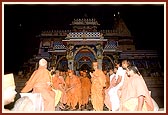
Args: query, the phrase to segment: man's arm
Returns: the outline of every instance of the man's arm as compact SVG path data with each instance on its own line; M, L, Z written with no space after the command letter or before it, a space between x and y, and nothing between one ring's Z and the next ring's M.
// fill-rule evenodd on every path
M117 78L116 85L117 85L121 82L122 78L122 76L118 75L118 80Z
M138 104L137 111L142 111L142 109L144 102L144 96L142 95L138 97Z

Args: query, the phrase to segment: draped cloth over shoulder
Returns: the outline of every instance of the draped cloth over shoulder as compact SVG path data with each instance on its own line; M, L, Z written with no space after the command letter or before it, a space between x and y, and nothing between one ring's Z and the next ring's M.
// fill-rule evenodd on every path
M142 109L142 111L153 111L154 109L154 107L151 96L150 95L144 80L145 79L141 78L143 77L136 74L132 77L130 77L129 81L128 81L126 86L122 88L121 98L121 102L120 111L137 111L138 99L138 97L142 95L143 97L144 95L144 101Z
M88 103L90 94L91 92L91 82L89 78L87 77L83 77L79 80L81 80L81 95L82 105L84 105Z
M67 88L71 88L66 92L67 100L67 104L68 106L72 106L72 109L77 109L75 107L77 104L78 102L80 107L81 103L81 83L79 78L75 75L73 75L73 78L70 78L68 75L65 80L65 81Z
M91 88L91 100L93 107L96 111L103 111L104 102L103 87L107 86L106 85L105 82L106 84L106 77L104 73L102 72L104 71L98 70L94 73L93 74L97 77L92 77L91 79L92 83Z
M65 85L65 84L64 80L62 76L56 76L52 78L53 88L52 89L55 93L55 106L57 106L59 102L60 102L62 97L63 97L64 94L62 94L66 91L61 91L59 88L61 84L61 86Z
M33 93L41 93L44 103L44 110L47 111L53 111L55 110L55 106L54 99L55 95L51 88L49 84L50 82L50 77L49 72L46 68L46 61L43 59L42 58L39 62L39 66L40 65L38 69L34 71L30 78L26 83L25 87L20 91L23 93L25 93L31 91L33 88Z

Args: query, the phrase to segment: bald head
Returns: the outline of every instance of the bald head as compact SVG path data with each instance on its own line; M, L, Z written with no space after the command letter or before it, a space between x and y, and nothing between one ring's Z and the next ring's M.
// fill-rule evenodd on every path
M47 61L43 58L39 60L39 66L42 66L47 67Z

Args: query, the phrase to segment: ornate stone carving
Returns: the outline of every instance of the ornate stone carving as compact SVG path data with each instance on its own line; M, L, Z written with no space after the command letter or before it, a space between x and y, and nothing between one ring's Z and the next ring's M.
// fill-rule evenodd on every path
M96 46L97 52L97 59L103 59L103 54L102 56L103 50L103 48L101 44L97 44Z
M67 56L66 57L68 60L73 59L74 53L73 55L73 51L74 45L73 44L69 44L67 47Z

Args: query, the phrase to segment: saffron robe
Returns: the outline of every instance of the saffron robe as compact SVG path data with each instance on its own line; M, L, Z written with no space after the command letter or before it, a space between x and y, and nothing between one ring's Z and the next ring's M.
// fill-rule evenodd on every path
M106 77L104 73L102 72L104 71L98 70L97 70L93 72L93 75L96 76L91 78L92 83L91 88L91 100L94 110L99 111L103 111L104 101L103 88L106 87Z
M64 86L65 88L65 82L63 77L61 76L54 76L53 78L52 76L53 89L52 89L55 93L55 105L56 107L58 103L63 101L62 100L62 99L64 95L63 93L65 93L64 89L63 88ZM60 87L62 87L62 88L61 90Z
M82 77L80 78L81 82L81 97L82 105L84 105L88 103L90 94L91 94L91 82L89 78L87 77Z
M79 76L73 75L73 76L71 79L68 75L65 80L66 86L67 88L65 89L72 88L68 90L67 90L66 94L67 98L66 96L67 100L67 104L68 106L72 106L72 109L77 109L74 107L78 104L76 103L79 103L79 108L81 105L81 83L79 78L77 77Z
M25 87L20 91L23 93L25 93L31 91L33 88L33 93L41 93L43 99L44 105L44 111L53 111L55 110L55 106L54 102L55 102L54 100L55 94L52 90L52 89L49 84L50 82L50 78L49 71L44 67L39 67L38 69L34 71L30 78L26 83Z
M124 85L126 86L122 88L121 96L121 100L120 111L137 111L138 101L138 97L142 95L143 97L144 95L144 102L143 104L142 111L153 111L154 109L154 107L151 96L150 95L148 89L144 80L145 79L141 78L143 77L136 74L128 79L130 80L128 82L127 80L127 85Z

